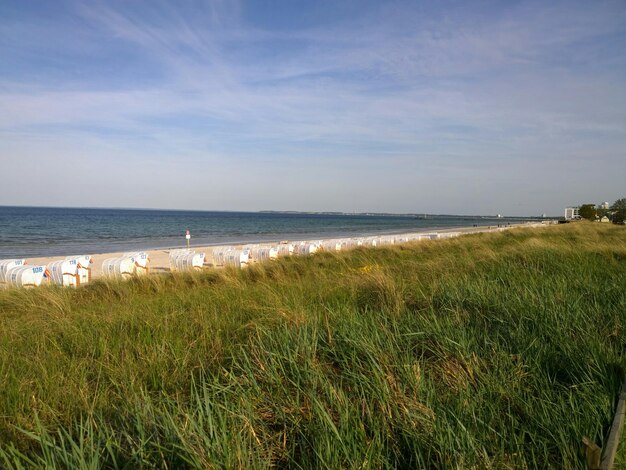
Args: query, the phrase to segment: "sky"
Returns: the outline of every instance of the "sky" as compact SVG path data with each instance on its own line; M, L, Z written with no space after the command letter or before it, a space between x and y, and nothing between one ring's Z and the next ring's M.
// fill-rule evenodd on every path
M0 4L0 205L23 205L224 210L275 210L526 215L562 215L565 206L616 200L626 196L626 1L340 1L135 1L41 1L3 0Z

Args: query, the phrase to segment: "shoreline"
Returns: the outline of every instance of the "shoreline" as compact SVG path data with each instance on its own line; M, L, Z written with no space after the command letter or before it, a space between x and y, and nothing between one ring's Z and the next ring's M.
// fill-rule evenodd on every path
M284 240L295 242L310 240L350 239L395 235L401 236L407 234L439 232L462 231L469 229L485 229L498 226L502 227L541 223L542 222L525 220L518 222L503 222L499 224L495 223L490 225L485 224L453 226L447 225L410 228L392 228L373 230L340 231L324 233L313 231L298 233L278 233L265 236L261 234L251 235L247 239L245 235L240 238L230 237L222 239L208 241L205 237L192 237L191 248L200 248L224 246L238 246L277 243ZM48 254L34 254L9 252L0 252L0 259L59 259L74 255L87 254L94 255L124 253L130 252L170 250L186 248L186 244L157 243L151 246L149 241L143 243L126 241L108 246L104 244L100 247L96 244L83 247L79 242L74 250L65 247L54 253ZM38 245L34 241L32 245ZM182 237L177 237L178 241Z
M150 257L149 272L154 273L170 272L169 263L169 251L179 249L186 249L186 245L154 249L139 249L113 252L93 253L75 253L75 255L91 255L93 262L91 266L92 281L102 276L102 262L106 259L121 256L125 253L132 251L145 251ZM446 233L457 232L461 234L488 233L504 229L547 226L546 224L534 222L522 222L515 224L510 224L500 227L496 225L486 226L477 226L453 227L415 231L408 232L403 230L395 232L377 233L381 236L398 235L408 235L434 233ZM222 243L195 245L191 244L189 249L198 253L206 252L218 246L232 246L240 248L246 245L257 245L278 244L282 240L274 240L240 243ZM45 256L43 257L32 257L26 258L26 263L30 265L47 265L53 261L66 258L63 256ZM352 236L344 236L327 238L321 240L350 239L377 236L360 233ZM309 237L287 240L295 243L308 240L320 240L316 238Z
M0 259L19 258L65 257L81 253L129 252L143 250L164 250L185 245L184 233L186 228L191 230L193 244L199 246L250 244L302 238L321 239L386 235L428 230L433 231L466 226L490 226L542 221L530 218L518 219L504 217L499 219L444 217L425 219L406 217L359 216L355 217L296 214L257 214L233 213L228 216L210 213L205 216L192 216L187 213L175 214L157 212L151 213L139 211L138 215L130 215L121 211L97 211L79 210L75 213L52 209L33 209L29 211L3 211L0 206Z

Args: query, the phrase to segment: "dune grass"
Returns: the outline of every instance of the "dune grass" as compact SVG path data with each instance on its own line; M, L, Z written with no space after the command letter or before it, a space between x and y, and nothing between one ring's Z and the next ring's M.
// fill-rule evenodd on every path
M229 270L144 277L125 282L100 281L76 290L55 288L0 291L0 464L12 467L119 468L264 468L273 466L303 468L584 468L580 442L585 435L602 445L611 421L624 370L626 295L626 229L602 224L579 224L466 236L456 239L286 259L241 271Z

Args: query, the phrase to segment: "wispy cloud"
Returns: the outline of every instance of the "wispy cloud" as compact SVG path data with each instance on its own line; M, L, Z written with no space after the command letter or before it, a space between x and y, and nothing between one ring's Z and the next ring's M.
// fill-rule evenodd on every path
M126 165L162 165L164 172L153 176L160 185L167 181L181 159L205 170L217 167L225 180L246 178L246 186L220 184L202 189L207 198L219 197L229 209L289 209L352 209L341 197L360 198L359 209L466 212L553 211L575 198L581 178L571 167L591 158L603 165L613 165L624 156L626 110L626 7L620 3L540 3L413 6L412 2L368 6L336 19L329 16L294 28L288 27L293 18L276 16L286 26L270 28L252 20L259 5L245 2L209 2L197 8L162 1L145 4L84 2L75 4L52 19L40 20L25 8L0 23L1 53L9 58L0 82L0 108L11 112L0 114L0 162L16 174L21 170L16 154L24 161L34 161L46 152L63 168L60 152L91 155L89 167L109 153L119 155ZM551 188L545 187L545 207L517 206L524 192L501 195L494 189L476 190L475 184L509 179L513 169L520 178L562 179L563 171L571 171L571 181L556 200ZM616 171L595 188L598 198L618 197L625 174ZM258 176L269 171L280 167L281 179L241 177L241 168ZM93 178L94 196L106 206L105 181ZM36 27L38 36L54 38L50 44L18 40ZM415 206L430 191L438 191L437 207ZM19 202L13 187L0 192L0 203ZM313 202L308 193L317 186L325 189ZM462 193L477 194L467 209ZM368 188L374 184L386 189L374 197ZM470 176L474 183L452 178L460 172ZM153 198L143 204L164 206L163 199ZM336 175L357 174L361 178L338 180ZM51 53L58 64L37 60ZM189 204L181 195L170 206ZM333 184L347 186L344 190L327 191ZM504 208L492 206L499 197ZM130 199L127 206L142 205Z

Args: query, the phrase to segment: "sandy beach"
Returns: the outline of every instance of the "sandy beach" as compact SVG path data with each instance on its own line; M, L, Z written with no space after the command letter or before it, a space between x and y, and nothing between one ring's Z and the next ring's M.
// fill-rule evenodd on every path
M399 237L418 234L435 233L448 233L455 232L463 234L493 232L504 229L542 226L542 223L527 223L529 222L498 227L497 225L489 226L451 228L423 231L416 231L391 234L382 234L379 236L390 236ZM152 273L162 273L170 271L169 264L169 255L170 251L185 248L184 246L179 246L166 249L144 250L150 257L149 271ZM102 264L105 259L116 257L123 256L125 252L108 252L104 253L75 253L79 255L85 254L92 255L93 262L91 266L92 274L92 279L96 279L102 275ZM41 257L27 258L26 263L32 265L46 265L55 260L62 259L65 257ZM190 249L198 253L207 252L219 245L194 245L192 242ZM277 244L281 240L277 240L273 242L266 242L254 244L246 244L246 246L255 245L266 245ZM304 240L289 240L290 243L298 243ZM236 248L241 248L245 245L232 245ZM359 237L343 237L346 238L361 238ZM368 238L374 235L367 235Z

